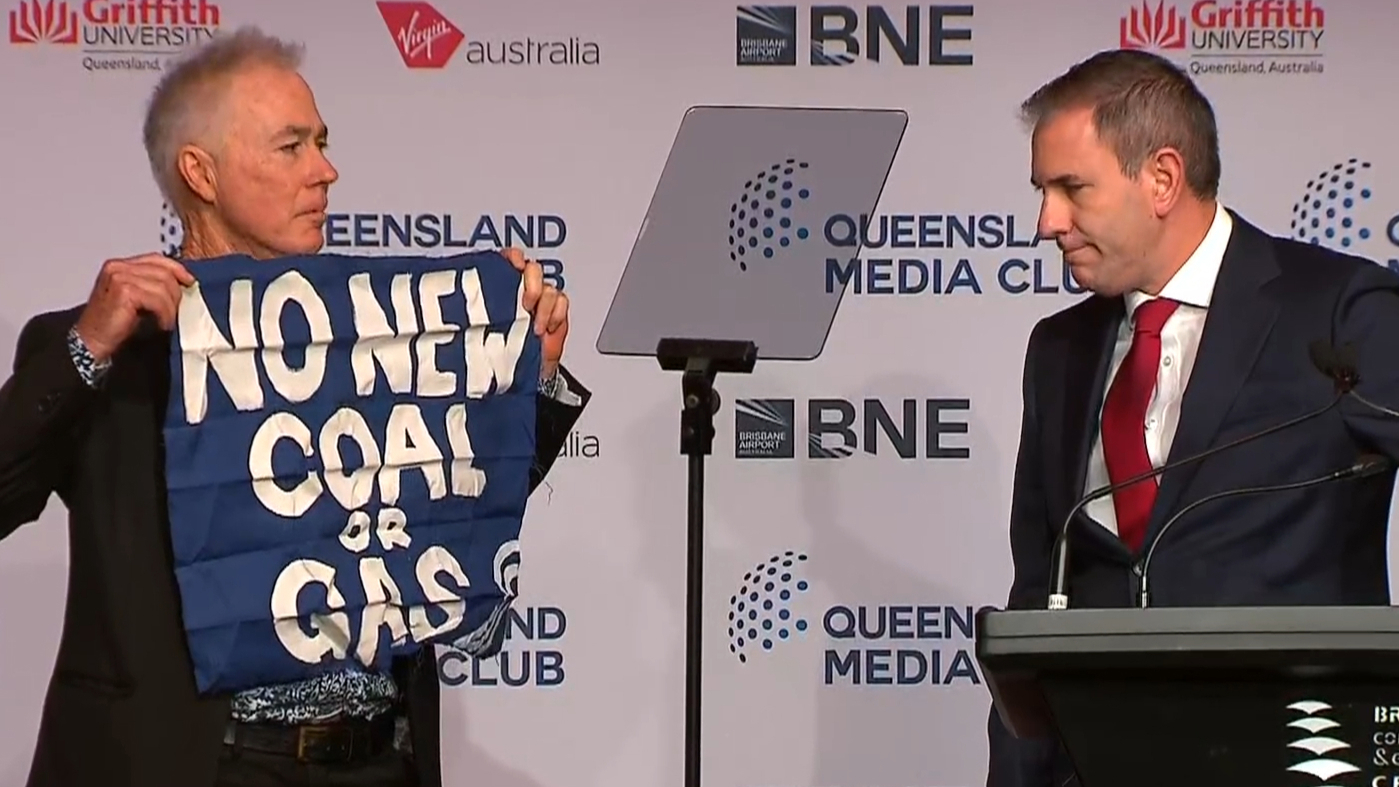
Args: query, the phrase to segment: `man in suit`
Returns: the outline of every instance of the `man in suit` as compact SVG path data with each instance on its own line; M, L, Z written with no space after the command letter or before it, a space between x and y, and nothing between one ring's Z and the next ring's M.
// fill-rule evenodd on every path
M1022 106L1032 133L1032 183L1043 194L1038 230L1057 243L1075 278L1094 294L1035 325L1028 342L1023 376L1023 411L1009 530L1014 572L1008 608L1044 609L1048 598L1052 541L1070 510L1085 493L1321 408L1336 397L1333 384L1310 363L1308 345L1315 340L1354 345L1362 396L1390 407L1399 406L1399 277L1370 261L1270 236L1218 202L1220 163L1214 110L1189 78L1169 61L1140 50L1100 52L1039 89ZM1287 492L1234 497L1200 507L1171 527L1151 557L1153 606L1286 605L1387 605L1386 531L1394 472L1375 476ZM1187 504L1220 490L1309 479L1349 466L1364 452L1399 457L1399 423L1348 398L1323 415L1118 492L1091 505L1071 524L1070 606L1122 607L1134 604L1141 558L1168 518ZM989 721L989 787L1061 787L1076 780L1071 765L1056 742L1013 738L993 708ZM1337 189L1353 187L1338 172Z
M0 391L0 537L38 518L55 492L69 510L70 570L65 621L28 781L30 787L251 787L255 785L440 786L439 685L431 648L396 663L391 674L343 672L218 698L197 696L181 620L166 513L160 428L169 387L168 354L182 286L192 282L185 265L234 252L261 258L315 253L321 247L328 188L339 176L325 155L326 131L309 88L298 74L301 49L247 28L215 39L166 72L151 101L144 136L156 181L184 221L186 236L181 262L149 254L105 262L86 305L30 319L19 336L13 373ZM530 489L542 482L590 395L559 363L568 327L568 298L542 282L542 268L511 249L507 254L525 277L525 301L542 341L543 371L537 418L537 455Z

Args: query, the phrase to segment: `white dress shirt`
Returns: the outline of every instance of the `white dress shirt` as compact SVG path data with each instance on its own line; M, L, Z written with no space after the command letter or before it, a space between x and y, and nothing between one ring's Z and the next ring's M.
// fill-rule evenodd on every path
M1181 303L1166 322L1161 335L1161 354L1156 385L1146 413L1145 433L1148 455L1153 466L1158 468L1167 460L1180 417L1180 405L1194 364L1212 293L1232 229L1232 218L1218 202L1215 217L1202 242L1158 295ZM1110 366L1105 396L1132 343L1135 308L1154 297L1139 291L1124 294L1126 315L1119 326ZM1110 483L1101 441L1101 412L1100 408L1083 495ZM1116 535L1117 525L1113 500L1110 495L1089 503L1084 509L1087 515Z

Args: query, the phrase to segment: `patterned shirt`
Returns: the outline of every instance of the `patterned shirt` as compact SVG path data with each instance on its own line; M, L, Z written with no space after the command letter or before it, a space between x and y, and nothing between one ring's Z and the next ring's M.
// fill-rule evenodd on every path
M270 722L286 724L302 724L342 715L350 717L369 718L390 710L399 696L399 690L391 674L367 672L354 665L343 671L323 674L305 681L251 689L234 695L232 706L232 718L242 722ZM89 387L98 387L111 365L110 359L98 362L74 328L67 335L68 350L78 371ZM540 381L540 394L568 406L578 406L582 399L569 389L562 375L555 374Z

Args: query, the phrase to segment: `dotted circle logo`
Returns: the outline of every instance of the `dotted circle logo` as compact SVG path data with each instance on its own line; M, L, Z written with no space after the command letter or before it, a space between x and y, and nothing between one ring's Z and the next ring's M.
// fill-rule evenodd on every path
M183 244L184 236L184 230L181 220L173 211L168 203L163 203L160 221L161 237L160 241L163 254L168 257L173 257L177 255Z
M792 207L810 197L810 190L798 184L804 171L809 168L809 163L790 158L784 162L772 165L745 184L742 196L731 205L729 245L731 261L737 262L741 270L747 270L750 263L762 258L772 258L778 249L788 247L795 240L805 240L810 234L806 227L797 225L792 216Z
M747 649L760 646L763 651L770 651L777 642L785 641L806 631L809 623L792 612L791 603L796 596L809 590L809 582L798 576L801 564L808 560L805 554L789 551L772 557L744 575L740 590L730 599L729 622L730 651L744 664L747 660Z
M1357 212L1362 204L1371 199L1372 191L1368 184L1371 176L1371 163L1352 158L1345 162L1338 163L1309 182L1304 197L1293 206L1291 228L1295 239L1318 245L1349 247L1370 238L1374 232L1359 219Z

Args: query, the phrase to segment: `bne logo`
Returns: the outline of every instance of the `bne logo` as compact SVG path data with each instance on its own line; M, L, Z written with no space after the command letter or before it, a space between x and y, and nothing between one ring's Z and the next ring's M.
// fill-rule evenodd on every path
M437 665L440 680L444 685L456 687L466 684L476 687L555 687L563 685L566 679L564 656L561 644L568 626L567 616L561 608L552 605L509 610L506 614L505 645L496 656L486 659L476 659L457 649L439 649Z
M516 214L468 216L449 213L329 213L323 231L326 252L343 253L346 248L394 254L417 249L445 254L454 254L472 250L520 248L541 264L546 282L563 292L566 283L564 262L556 256L568 237L568 227L564 218L553 214L521 215ZM181 220L168 203L163 203L160 218L160 247L166 256L177 257L184 242L184 229Z
M973 656L975 608L968 606L914 604L898 605L859 605L833 604L820 616L823 645L821 650L822 680L824 686L847 686L980 685L982 680ZM749 664L812 636L810 581L806 572L809 561L807 553L789 550L769 557L744 574L735 593L729 598L728 623L729 650L740 664Z
M805 241L810 232L797 215L797 208L810 197L811 191L802 183L810 166L808 162L789 158L783 162L772 164L745 183L742 194L731 204L729 226L730 260L746 272L751 264L772 258L798 241Z
M1326 784L1338 776L1359 772L1359 767L1333 756L1332 752L1351 748L1350 744L1336 738L1330 732L1342 726L1325 714L1333 709L1328 703L1312 700L1293 702L1286 708L1301 716L1286 724L1289 729L1298 731L1299 737L1287 744L1288 748L1305 752L1305 759L1287 767L1288 771L1312 776L1321 784Z
M806 400L805 456L809 459L836 459L852 457L857 451L873 456L881 456L881 442L887 458L890 451L900 459L970 459L970 447L955 444L953 436L968 434L969 424L954 415L970 411L970 400L949 398L905 399L892 407L876 397L853 401L837 398ZM739 459L793 459L796 455L796 399L736 399L734 415L734 456Z
M1375 168L1368 159L1351 158L1331 165L1308 182L1300 199L1293 204L1290 230L1294 239L1346 253L1369 257L1399 273L1399 216L1376 200L1375 184L1377 180Z
M972 66L974 57L968 49L973 34L969 24L974 12L973 5L909 5L905 7L818 5L808 8L808 38L804 47L800 46L797 6L737 6L736 64L740 66L796 66L799 48L808 50L810 66L841 66L853 64L862 58L873 63L894 62L907 66Z

